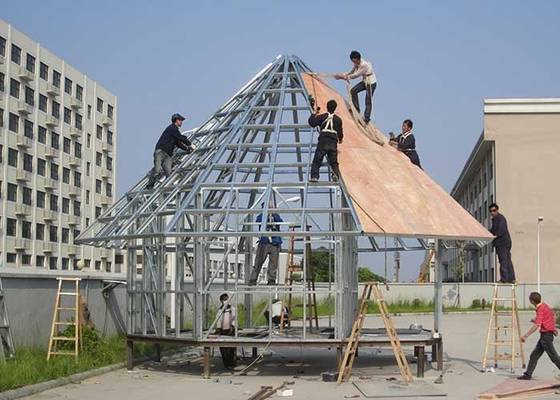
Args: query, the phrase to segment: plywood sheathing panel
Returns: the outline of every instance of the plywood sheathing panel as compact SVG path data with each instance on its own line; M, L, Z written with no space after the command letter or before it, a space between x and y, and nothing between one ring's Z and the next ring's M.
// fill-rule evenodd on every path
M307 74L303 74L304 83L309 94L315 97L317 105L326 111L326 102L331 99L336 100L339 106L336 112L343 120L344 140L339 147L339 163L343 181L351 198L364 232L373 235L383 235L409 237L430 237L455 239L491 239L492 235L421 169L412 164L404 154L388 145L380 145L369 139L351 115L344 98L321 78ZM421 137L416 138L421 141Z

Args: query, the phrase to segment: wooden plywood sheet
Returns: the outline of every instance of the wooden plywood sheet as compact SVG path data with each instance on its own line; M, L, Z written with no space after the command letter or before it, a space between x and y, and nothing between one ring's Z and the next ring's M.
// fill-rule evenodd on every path
M368 234L384 234L398 236L470 239L492 239L490 232L480 224L445 191L422 170L411 163L405 155L387 144L380 145L371 140L352 116L343 97L322 79L311 74L302 74L307 91L315 97L317 105L326 111L326 102L332 98L338 102L337 114L343 119L344 141L339 147L339 163L343 181L352 200L364 232Z
M499 399L528 398L528 396L533 395L544 394L553 392L560 387L560 382L556 381L532 380L527 381L525 380L509 379L478 395L477 399Z

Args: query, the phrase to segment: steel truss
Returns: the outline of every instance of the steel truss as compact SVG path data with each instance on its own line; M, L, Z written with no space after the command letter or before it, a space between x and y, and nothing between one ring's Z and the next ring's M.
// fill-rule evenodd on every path
M248 281L253 262L255 242L265 228L266 218L260 223L254 222L258 214L279 213L285 222L279 224L281 237L297 236L304 239L297 242L296 252L301 254L304 266L302 283L291 287L292 294L303 299L304 322L309 289L305 286L309 247L315 250L321 247L334 254L331 283L316 286L315 292L326 296L334 303L334 318L328 320L335 333L329 339L338 340L345 338L351 329L357 302L357 252L427 249L425 239L365 237L343 182L324 181L310 184L308 177L316 143L316 133L306 122L312 107L301 74L312 71L296 56L280 56L262 70L201 126L189 133L197 148L193 154L178 153L174 157L175 166L171 175L152 189L146 189L147 175L81 234L78 241L84 244L127 249L128 334L149 337L171 337L197 341L212 339L216 321L216 298L223 292L230 293L230 302L244 312L244 325L236 328L233 340L306 341L311 334L318 335L303 324L283 336L277 335L272 326L258 328L253 318L256 307L270 307L272 299L285 297L290 289L283 285L271 287L249 287ZM210 254L222 255L218 268L211 269ZM367 239L367 247L358 247L359 237ZM321 168L322 176L330 176L326 165ZM242 269L231 270L231 257L235 266L243 265Z

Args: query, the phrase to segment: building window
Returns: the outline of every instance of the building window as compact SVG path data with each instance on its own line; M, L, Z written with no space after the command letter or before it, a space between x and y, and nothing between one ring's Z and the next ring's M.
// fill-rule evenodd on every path
M59 147L60 135L56 133L51 131L51 147L54 149L59 149Z
M50 205L50 210L53 211L58 212L58 196L53 194L51 194L49 195Z
M27 221L23 220L25 221L22 221L22 237L26 239L30 239L32 238L31 225L32 225L31 222Z
M74 171L74 186L78 187L79 189L81 186L81 173L77 171Z
M37 255L36 258L36 264L35 262L36 267L44 267L45 261L45 256L39 255Z
M69 268L69 258L63 257L61 259L61 269L64 270L68 270Z
M86 176L90 176L91 164L89 161L87 162L86 163Z
M49 67L45 64L41 62L40 65L40 78L46 81L48 81L48 73Z
M59 168L58 164L54 163L51 163L50 168L50 178L54 180L58 180L59 178Z
M103 100L99 98L97 98L97 110L99 113L103 113Z
M23 267L24 266L30 266L31 264L31 255L27 254L22 254L21 258Z
M102 184L101 180L97 179L96 180L96 192L97 194L101 194L101 190Z
M16 168L17 168L18 160L18 151L14 149L10 148L8 148L8 165L13 167Z
M12 78L11 77L10 84L10 95L15 98L18 98L19 100L20 88L20 82Z
M35 57L28 53L26 59L26 68L29 72L34 73L35 71L35 64L36 60Z
M106 158L106 168L110 171L112 171L113 167L113 161L112 157L108 156Z
M7 186L7 199L8 201L17 202L17 185L10 183L8 183Z
M91 135L92 134L88 133L86 139L86 144L87 148L90 148L91 146Z
M90 203L90 190L86 190L86 205L89 205Z
M4 92L5 90L5 74L1 72L0 73L0 92Z
M47 105L48 101L47 97L41 94L39 94L39 110L43 111L43 112L47 113Z
M81 216L81 202L76 200L74 200L73 204L73 208L74 216L79 217Z
M87 116L88 120L91 120L92 114L92 106L90 105L88 105L87 110Z
M70 182L70 169L65 167L63 167L63 172L62 179L63 183L69 184Z
M82 116L80 114L76 113L75 116L75 127L80 130L82 130L83 127L82 122Z
M26 119L25 121L24 119L24 136L29 137L27 138L33 139L33 122L30 121Z
M71 141L69 138L65 137L63 137L63 152L69 154L71 154Z
M4 37L0 36L0 54L1 56L5 56L6 44L6 39Z
M102 126L98 125L96 127L96 135L97 139L102 140L102 133L103 129Z
M108 182L106 182L106 195L110 197L112 197L112 184Z
M39 143L46 144L47 131L46 128L42 127L43 126L38 126L38 139Z
M71 123L71 109L64 107L64 117L63 115L64 122L70 125Z
M62 228L61 237L61 241L66 244L69 243L69 229L67 228Z
M49 228L49 241L52 242L58 242L58 227L54 225L50 225Z
M8 236L12 236L12 237L16 236L17 232L17 220L15 219L10 218L6 218L6 235Z
M33 106L34 106L34 90L31 88L27 86L25 86L25 101L28 105Z
M32 189L27 187L23 187L22 200L23 204L31 206L32 204Z
M10 263L16 263L16 253L7 253L7 262Z
M45 206L45 196L46 196L45 192L37 190L36 195L36 206L39 208L44 208Z
M67 94L72 95L72 84L73 86L72 80L68 79L70 78L65 78L65 81L64 90Z
M108 104L107 107L107 114L110 119L113 119L113 106Z
M53 69L53 73L52 78L53 78L52 83L55 87L60 88L61 78L61 74L57 71Z
M109 131L107 133L107 143L111 145L113 144L113 132Z
M81 101L83 98L83 87L79 85L76 85L76 95L75 93L76 99L77 99Z
M56 101L53 100L51 104L52 104L51 109L51 115L58 119L60 118L60 104Z
M101 261L97 260L95 262L95 270L100 270L101 268Z
M25 153L23 155L23 169L28 172L33 172L33 159L32 155Z
M65 214L70 214L70 199L68 199L65 197L63 197L62 200L62 212Z
M19 65L21 64L21 48L20 48L14 44L12 44L11 51L11 60L15 63Z
M37 160L37 174L41 176L46 176L46 160L39 158Z
M81 159L82 155L81 150L81 144L79 142L75 142L74 145L74 156L80 159Z
M101 214L101 207L95 207L95 218L99 218L99 217Z
M49 269L54 270L58 269L57 268L57 257L53 256L49 257Z
M112 265L111 261L106 261L105 267L105 271L109 273L110 273L112 269Z
M75 243L76 240L79 236L81 232L79 231L81 230L75 229L74 229L72 233L73 234L72 243Z
M9 130L15 133L18 133L19 131L19 116L15 115L17 114L9 113Z
M98 152L96 152L96 165L100 167L102 166L102 153Z
M36 226L36 240L44 240L44 231L45 225L40 223L37 223Z

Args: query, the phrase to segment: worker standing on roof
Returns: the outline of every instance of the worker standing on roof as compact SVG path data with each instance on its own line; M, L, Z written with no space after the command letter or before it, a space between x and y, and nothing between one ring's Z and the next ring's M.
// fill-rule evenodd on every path
M410 119L406 119L402 124L402 133L395 138L390 139L391 144L406 155L410 160L413 164L421 168L419 157L417 151L416 153L415 138L413 132L413 123Z
M361 91L366 91L364 120L367 124L370 120L372 109L372 100L377 84L376 76L371 62L363 59L358 51L355 50L350 53L350 58L353 64L352 68L348 73L342 74L335 74L335 79L342 79L349 81L353 79L362 78L362 81L355 85L351 90L351 95L353 104L357 111L360 112L359 100L358 95Z
M163 131L156 145L153 156L154 162L154 166L150 173L150 177L148 182L146 188L153 188L154 184L157 182L163 171L166 178L171 174L172 166L172 158L175 147L178 147L190 153L196 148L187 137L181 134L179 129L185 119L182 115L176 113L171 116L172 123Z
M342 120L339 116L334 114L337 104L335 100L329 100L327 103L327 113L318 115L316 110L309 118L308 122L311 127L319 127L319 137L311 168L310 179L311 182L317 182L319 178L319 170L325 156L326 155L332 171L332 180L337 181L340 175L337 157L337 148L339 143L342 143L343 137L343 133Z

